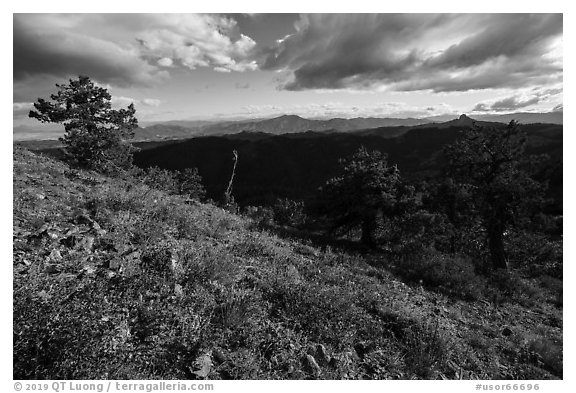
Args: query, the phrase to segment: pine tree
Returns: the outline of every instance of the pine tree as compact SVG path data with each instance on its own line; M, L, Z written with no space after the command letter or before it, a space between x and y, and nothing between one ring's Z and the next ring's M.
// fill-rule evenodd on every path
M386 156L377 151L369 152L363 147L346 160L340 160L342 175L331 179L321 188L320 197L321 213L330 219L332 231L345 230L361 227L361 242L369 247L375 246L374 233L377 228L378 217L394 214L397 202L397 195L400 182L400 173L396 166L388 166Z
M544 188L532 179L528 171L530 157L525 157L526 135L516 122L512 121L504 128L475 126L465 132L464 137L446 149L451 174L461 187L466 189L471 194L473 213L479 217L485 230L493 268L498 269L507 269L507 262L504 241L504 232L516 222L518 217L524 213L529 203L538 199Z
M56 84L58 91L50 96L50 100L39 98L34 104L35 110L30 111L29 116L45 123L60 123L64 125L65 135L60 139L65 147L66 155L69 161L78 166L105 172L114 172L131 167L134 148L125 141L134 137L134 130L138 124L135 114L134 104L130 104L126 109L112 109L111 102L111 96L107 89L97 86L86 76L79 76L77 80L70 80L68 85Z

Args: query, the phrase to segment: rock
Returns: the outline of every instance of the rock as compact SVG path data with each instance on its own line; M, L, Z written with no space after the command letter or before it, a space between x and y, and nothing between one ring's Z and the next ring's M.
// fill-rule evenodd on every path
M74 218L74 222L75 222L78 224L84 224L93 225L91 224L95 221L93 219L86 214L82 213L80 213Z
M206 353L197 358L194 365L195 369L190 366L190 371L197 376L201 378L206 378L210 372L212 366L212 362L211 353Z
M85 274L89 276L95 275L97 269L94 265L86 264L88 265L84 265L81 270L81 274Z
M36 232L37 235L40 235L44 233L50 228L50 224L48 223L44 223Z
M511 336L513 334L512 330L508 327L504 327L504 328L501 332L502 335L506 337Z
M107 232L106 230L102 229L100 225L95 221L92 221L92 227L91 231L97 236L104 236Z
M227 359L226 355L219 349L217 348L212 351L212 353L213 357L216 362L220 363L224 363Z
M175 284L174 288L174 292L177 297L183 297L184 294L182 286L179 284Z
M299 284L302 280L300 275L297 269L294 265L288 265L286 269L286 277L288 278L289 282L295 284Z
M120 259L116 258L115 258L108 261L108 265L107 267L112 270L117 270L121 267L121 263Z
M185 273L185 270L182 265L178 260L178 259L173 256L172 255L169 267L171 272L174 276L176 278L182 277Z
M331 360L324 345L320 344L319 343L316 347L316 356L321 364L323 365L327 365L330 361Z
M49 260L54 262L58 262L62 260L63 259L58 249L53 249L50 254L49 256Z
M328 365L330 367L334 368L334 369L338 368L339 363L340 363L338 359L336 357L332 357L329 362Z
M74 226L74 227L69 228L64 234L62 238L60 241L61 244L69 248L75 247L74 246L78 240L78 236L80 232L78 228Z
M313 356L308 354L309 355L306 355L303 362L304 364L304 368L307 373L317 376L320 375L321 371L320 367Z
M60 272L61 270L61 266L56 264L49 264L45 267L44 272L44 273L51 274L56 274Z
M85 251L91 252L93 250L95 238L91 236L85 236L81 238L80 239L77 244L78 248L82 249Z
M365 342L359 342L354 345L354 350L359 357L359 358L363 358L366 353L370 352L372 346Z
M37 296L44 301L46 301L50 299L52 297L44 290L37 292Z
M37 199L42 200L46 199L46 196L40 193L37 193L35 196Z
M351 351L342 352L344 353L342 355L344 359L350 362L354 362L360 360L360 357L354 349L349 350Z

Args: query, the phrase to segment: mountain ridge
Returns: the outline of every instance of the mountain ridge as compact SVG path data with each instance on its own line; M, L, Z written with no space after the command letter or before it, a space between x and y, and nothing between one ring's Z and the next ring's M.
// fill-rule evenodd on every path
M135 141L144 141L182 139L201 136L217 136L247 132L265 133L274 135L312 131L343 132L366 132L385 127L425 127L448 123L447 126L457 125L469 125L470 121L464 124L460 118L454 115L423 118L399 118L387 117L381 118L371 117L316 119L309 119L293 114L286 114L277 117L262 119L211 121L196 120L190 121L184 121L175 120L157 123L135 129ZM513 119L525 124L543 123L548 124L562 124L563 112L551 112L549 113L524 113L500 115L474 115L465 117L482 125L487 125L495 123L507 123ZM55 140L65 132L56 128L15 126L13 130L14 141L24 141ZM460 123L455 122L460 119Z

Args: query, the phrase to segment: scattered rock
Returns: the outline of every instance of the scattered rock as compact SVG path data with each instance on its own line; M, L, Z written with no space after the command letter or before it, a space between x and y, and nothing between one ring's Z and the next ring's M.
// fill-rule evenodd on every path
M331 360L324 345L320 344L319 343L316 347L316 356L319 361L321 365L327 365L330 361Z
M304 370L308 373L316 376L320 375L321 371L320 367L317 362L315 358L311 355L307 354L303 360Z
M47 301L52 297L44 290L37 292L37 295L40 299L44 301Z
M354 345L354 350L358 357L361 359L372 349L372 346L365 342L359 342Z
M63 259L59 250L57 249L53 249L50 254L49 256L49 260L53 262L58 262L62 260Z
M112 270L119 270L121 266L121 261L119 258L115 258L108 261L107 266L106 265L104 266Z
M213 357L216 362L220 363L224 363L227 359L226 355L219 349L217 348L212 351L212 353Z
M56 274L60 272L62 268L61 267L60 265L54 264L49 264L45 267L44 272L44 273L51 274Z
M185 270L181 264L178 260L178 259L173 256L172 255L169 267L172 274L177 278L182 276L185 274Z
M97 270L97 269L94 265L88 264L87 264L82 267L80 274L86 274L84 275L92 276L96 274Z
M94 221L93 219L86 214L82 213L80 213L74 218L74 222L78 224L83 224L92 225Z
M107 232L106 230L102 229L100 225L95 221L92 221L92 227L91 231L97 236L102 236L106 234Z
M95 238L91 236L83 236L85 237L81 237L77 244L78 248L88 252L92 252L94 245Z
M288 265L286 269L286 276L288 279L290 283L297 284L301 282L302 280L300 275L297 269L294 265Z
M210 372L212 365L212 353L206 353L197 358L194 364L194 368L191 367L189 368L192 373L201 378L206 378Z
M502 335L506 337L511 336L513 334L512 330L508 327L504 327L504 328L501 332Z
M342 354L343 359L344 359L349 362L354 362L360 360L360 357L354 349L350 349L352 350L344 352Z
M335 369L338 368L340 361L336 357L332 357L329 362L328 365L330 367Z
M174 292L177 297L183 297L184 294L182 286L179 284L175 284L174 288Z

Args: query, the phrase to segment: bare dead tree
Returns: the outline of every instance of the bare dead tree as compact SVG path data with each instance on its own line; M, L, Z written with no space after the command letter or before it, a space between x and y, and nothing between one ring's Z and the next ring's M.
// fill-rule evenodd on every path
M233 201L232 191L235 174L238 161L238 154L236 150L233 150L233 157L234 163L230 179L226 190L224 196L225 200L224 201L226 206L229 206Z

